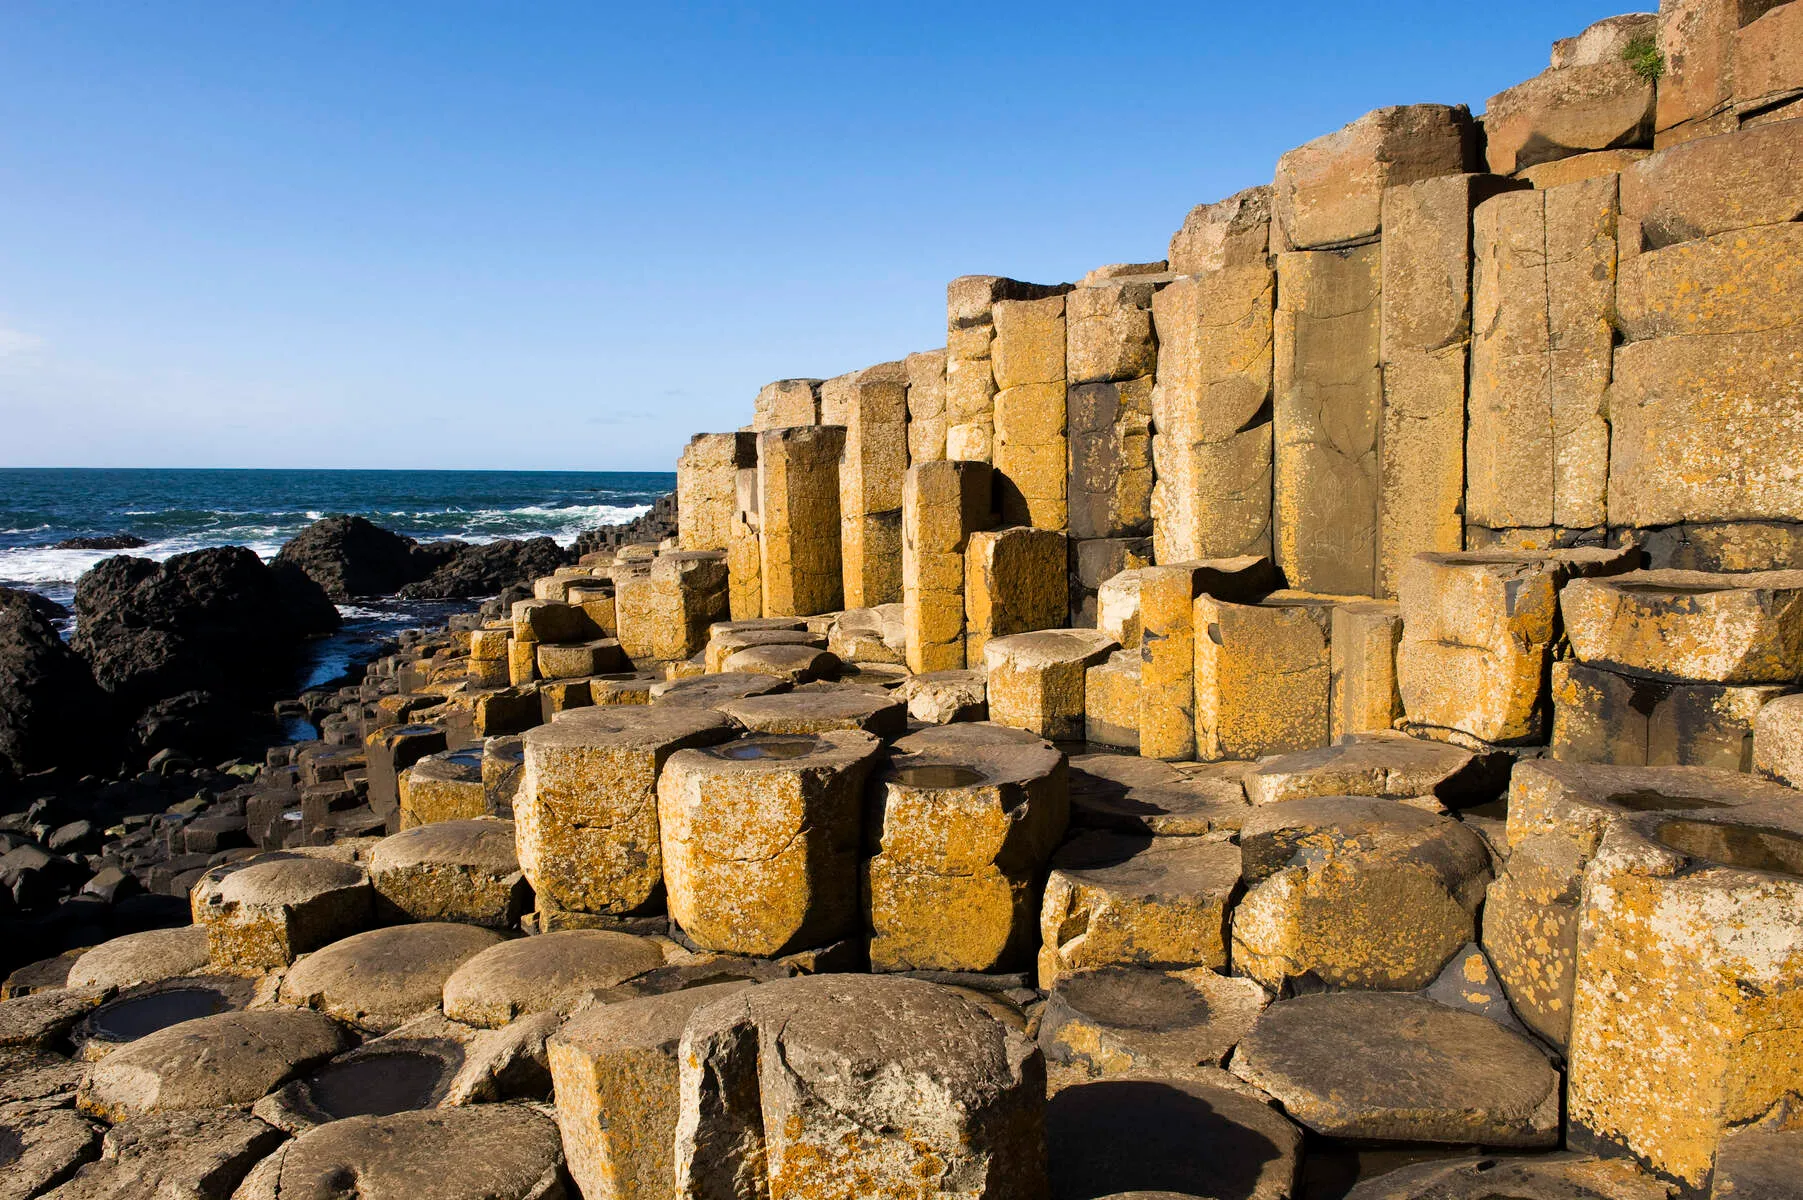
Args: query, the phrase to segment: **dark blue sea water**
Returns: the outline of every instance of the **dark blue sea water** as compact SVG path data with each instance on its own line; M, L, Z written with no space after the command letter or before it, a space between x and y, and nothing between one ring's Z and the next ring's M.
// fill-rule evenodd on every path
M116 552L162 560L185 551L226 544L245 544L267 559L307 524L329 513L352 513L423 542L454 537L475 543L506 537L550 536L567 546L584 530L633 519L674 486L674 473L449 471L64 469L0 469L0 586L25 587L68 605L81 573ZM331 678L364 646L404 626L435 623L468 605L384 602L341 607L346 630L319 651L304 684ZM53 545L73 536L140 536L148 545L127 551L56 550Z

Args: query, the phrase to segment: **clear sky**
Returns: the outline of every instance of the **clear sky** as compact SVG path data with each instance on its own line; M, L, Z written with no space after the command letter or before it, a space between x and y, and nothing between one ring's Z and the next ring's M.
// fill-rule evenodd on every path
M757 386L776 377L834 374L944 344L944 283L964 272L1066 281L1101 263L1158 259L1189 207L1269 179L1277 154L1384 104L1436 101L1471 105L1544 69L1551 42L1619 9L1599 3L984 3L710 4L9 2L0 7L0 465L669 469L688 434L747 423Z

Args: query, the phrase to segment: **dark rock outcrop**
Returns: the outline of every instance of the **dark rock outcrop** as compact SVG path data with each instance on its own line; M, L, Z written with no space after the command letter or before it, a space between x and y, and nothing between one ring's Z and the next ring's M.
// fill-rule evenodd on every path
M678 525L677 493L672 492L659 497L647 512L632 520L621 524L602 526L579 535L575 548L577 555L617 548L622 545L643 542L658 542L677 533Z
M94 680L87 664L63 642L34 594L0 588L0 774L9 768L24 773L65 764L105 765L116 754L111 729L110 704Z
M217 547L177 556L162 564L125 555L103 560L78 581L75 603L78 626L72 644L93 669L94 679L129 720L146 713L158 746L202 752L227 743L236 732L230 713L261 707L271 690L288 681L299 639L337 627L337 612L305 577L274 572L246 547Z
M493 595L508 587L524 583L574 561L574 554L561 548L550 536L524 540L504 540L478 545L463 545L450 560L423 579L399 590L405 599L448 599Z
M342 602L360 596L387 596L424 575L416 555L417 545L413 540L384 529L359 516L335 515L317 520L283 546L271 565L299 570L320 586L331 600Z
M122 550L142 548L147 544L146 540L138 536L127 534L115 534L95 536L78 536L62 540L54 544L52 548L62 550Z

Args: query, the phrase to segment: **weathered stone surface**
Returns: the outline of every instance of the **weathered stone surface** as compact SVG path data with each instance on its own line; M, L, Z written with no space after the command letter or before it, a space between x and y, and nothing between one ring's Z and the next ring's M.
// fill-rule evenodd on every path
M1803 59L1797 47L1803 44L1803 11L1786 4L1779 4L1734 32L1732 73L1735 109L1744 117L1792 101L1803 94ZM1763 9L1769 6L1761 0L1757 0L1750 9Z
M1142 582L1153 568L1148 566L1122 571L1104 580L1097 591L1095 627L1125 647L1138 651L1142 638L1142 623L1140 593Z
M1381 256L1378 246L1343 251L1281 254L1277 258L1277 306L1274 319L1274 500L1275 558L1288 583L1303 590L1356 595L1374 594L1376 579L1379 438L1384 383L1380 364Z
M1237 193L1220 201L1196 206L1186 216L1183 226L1172 236L1168 256L1169 272L1181 275L1200 274L1233 266L1263 265L1269 250L1272 192L1270 185L1260 185Z
M419 1196L424 1185L440 1200L561 1200L567 1194L563 1181L563 1157L556 1123L526 1105L483 1105L354 1117L320 1126L281 1146L252 1171L236 1194L239 1200L330 1200L343 1194L343 1181L351 1179L361 1200L402 1200Z
M1617 348L1611 402L1613 428L1609 522L1613 525L1664 524L1679 521L1794 519L1803 514L1803 485L1796 479L1788 452L1803 427L1803 409L1795 401L1803 392L1803 327L1791 326L1776 330L1703 337L1654 338Z
M1070 971L1117 965L1226 968L1228 956L1228 912L1240 886L1240 852L1233 843L1195 838L1165 838L1096 831L1073 838L1054 855L1040 914L1039 985L1048 989Z
M247 1106L293 1074L346 1048L347 1038L330 1019L317 1013L273 1010L217 1014L173 1025L115 1050L90 1068L77 1096L81 1110L113 1123L148 1114L176 1110Z
M909 462L918 463L944 459L946 454L946 350L937 349L910 354L904 359L908 382L907 401Z
M982 662L984 646L993 638L1062 626L1068 609L1066 535L1050 528L1015 527L971 533L966 544L964 598L965 602L966 662Z
M1657 337L1763 332L1796 324L1799 315L1790 300L1803 285L1803 228L1793 223L1736 230L1648 251L1623 261L1617 281L1616 324L1628 342Z
M1203 760L1244 759L1314 748L1327 744L1331 660L1328 641L1331 602L1293 592L1279 592L1256 604L1233 603L1205 594L1196 599L1194 608L1196 755Z
M1459 822L1383 798L1322 796L1257 807L1245 818L1240 837L1246 893L1232 915L1232 958L1235 969L1276 990L1305 975L1332 986L1384 990L1412 990L1428 984L1457 949L1476 938L1475 916L1492 875L1483 839Z
M1489 98L1483 117L1487 161L1492 170L1504 175L1577 153L1646 144L1653 137L1654 83L1640 76L1622 52L1634 40L1656 38L1658 19L1651 14L1633 14L1630 18L1612 17L1567 42L1585 45L1586 53L1569 55L1539 75Z
M1031 1042L955 991L915 980L826 974L742 990L695 1012L681 1041L681 1110L675 1141L677 1196L729 1196L738 1185L777 1197L803 1194L909 1196L925 1193L1025 1199L1044 1196L1044 1061ZM880 1088L868 1084L879 1075L890 1082Z
M498 943L468 958L445 979L442 992L445 1015L452 1020L482 1028L497 1028L527 1014L559 1009L589 990L614 986L635 975L663 964L664 954L656 942L628 934L597 930L569 930Z
M662 882L656 807L656 779L669 755L680 749L725 741L736 732L729 719L712 710L608 705L575 711L525 734L525 776L515 803L516 841L520 866L541 901L566 910L594 913L632 913L652 901Z
M1342 993L1301 997L1271 1005L1238 1048L1231 1063L1234 1073L1271 1094L1291 1117L1320 1134L1373 1140L1458 1143L1521 1148L1556 1146L1559 1140L1560 1076L1530 1042L1484 1018L1411 995Z
M1205 594L1226 601L1255 602L1273 590L1281 580L1270 560L1261 556L1184 562L1145 568L1137 572L1142 694L1138 748L1143 757L1182 761L1196 757L1196 718L1194 678L1196 659L1193 625L1196 597Z
M1711 1197L1723 1200L1731 1196L1746 1200L1790 1200L1798 1194L1797 1162L1803 1157L1803 1129L1767 1128L1763 1122L1725 1134L1717 1150L1712 1177Z
M1364 1181L1345 1194L1347 1200L1476 1200L1501 1194L1528 1200L1662 1200L1668 1193L1664 1185L1627 1162L1567 1153L1556 1153L1517 1158L1438 1159L1403 1166Z
M194 922L206 928L212 964L224 970L253 974L293 962L295 957L366 927L372 919L372 888L362 867L313 857L281 854L268 856L248 864L215 868L195 884L190 897Z
M1604 176L1617 175L1653 153L1647 149L1620 149L1580 154L1526 168L1515 176L1541 190Z
M727 549L728 583L728 611L733 620L757 619L763 616L763 594L761 570L761 517L758 511L758 472L754 467L737 472L735 508L729 528Z
M903 526L903 596L908 668L917 674L965 668L965 554L971 534L990 525L992 479L987 464L924 462L909 468L904 485Z
M1400 605L1384 601L1360 601L1334 606L1330 620L1330 688L1329 739L1336 742L1348 734L1389 730L1404 711L1396 674L1396 656L1403 629Z
M1803 1062L1795 1051L1802 993L1803 823L1793 794L1780 801L1757 801L1728 808L1641 812L1611 820L1584 874L1571 1030L1568 1108L1572 1142L1579 1148L1623 1150L1693 1190L1707 1187L1717 1146L1729 1128L1755 1120L1803 1085Z
M1792 695L1774 699L1760 708L1753 724L1753 769L1761 775L1796 788L1803 788L1803 695Z
M706 646L709 626L728 616L727 567L724 551L678 551L657 555L646 572L616 582L616 606L620 648L638 664L647 659L671 661L688 658ZM580 655L569 667L590 666L579 674L603 673L619 668L598 644L592 656ZM540 670L547 666L541 646ZM832 538L817 540L837 545Z
M442 821L473 819L487 814L487 798L482 779L482 755L478 748L471 747L424 756L398 775L398 808L400 829L407 829Z
M1633 813L1726 809L1759 800L1774 803L1788 798L1782 788L1735 773L1697 768L1606 766L1540 761L1517 764L1509 786L1508 858L1489 892L1484 913L1483 942L1515 1011L1524 1023L1558 1047L1566 1046L1570 1028L1582 875L1610 824Z
M266 1006L277 981L267 976L257 980L227 974L192 974L155 980L121 990L89 1012L68 1031L67 1037L82 1062L97 1062L120 1047L189 1019L246 1009L252 1005Z
M759 434L759 505L763 612L768 616L799 616L842 609L843 586L840 538L820 534L840 527L838 467L846 435L842 427L812 427L767 430Z
M1263 760L1244 776L1244 786L1251 803L1261 805L1318 796L1368 796L1401 799L1431 797L1449 809L1481 804L1500 797L1508 778L1508 764L1492 754L1483 756L1453 745L1385 732L1353 735L1331 746Z
M1141 1075L1095 1081L1062 1089L1047 1103L1046 1120L1052 1195L1059 1200L1111 1197L1115 1200L1170 1200L1174 1197L1242 1197L1248 1200L1279 1200L1294 1193L1303 1152L1300 1130L1269 1105L1230 1088L1203 1082Z
M90 1122L64 1108L45 1111L20 1111L0 1115L0 1144L3 1148L5 1173L0 1179L0 1200L30 1200L69 1178L84 1164L100 1155L101 1132Z
M710 634L705 650L704 665L709 674L722 672L727 659L740 650L756 646L775 645L799 645L822 649L827 649L828 636L805 628L754 628L718 627Z
M209 963L210 953L207 931L203 926L191 925L131 934L109 940L82 953L68 970L67 986L74 988L122 988L199 971Z
M299 960L282 981L280 995L283 1002L314 1009L365 1031L387 1032L418 1016L438 1009L446 979L463 963L502 939L494 932L473 926L440 922L430 922L372 930L346 938Z
M1120 650L1088 668L1085 673L1084 738L1088 743L1137 750L1139 746L1142 696L1141 671L1142 661L1137 651Z
M1131 380L1152 375L1156 363L1157 349L1150 308L1153 294L1169 279L1165 276L1129 276L1084 284L1064 297L1067 335L1064 372L1070 384Z
M659 781L659 810L668 901L672 918L697 946L765 958L828 944L853 933L858 921L858 867L864 787L883 745L874 735L858 730L839 729L815 734L754 736L710 748L681 751L671 757Z
M1803 131L1792 120L1700 139L1662 149L1624 171L1620 180L1623 256L1734 230L1793 221L1803 214L1803 185L1783 166L1795 160L1803 146ZM1660 91L1663 98L1668 89L1662 80Z
M729 544L738 470L756 467L756 435L744 432L693 435L677 461L677 507L679 544L683 550L726 550Z
M1066 340L1065 297L1061 294L1034 300L1000 300L993 308L992 368L997 388L993 403L993 459L998 509L1004 522L1053 530L1063 529L1067 523L1066 488L1067 461L1065 344Z
M1205 968L1162 971L1144 967L1116 965L1065 973L1050 990L1037 1037L1049 1060L1084 1067L1092 1074L1107 1076L1145 1072L1183 1076L1197 1067L1218 1067L1250 1029L1270 1000L1262 988L1249 979L1225 977Z
M540 644L537 649L536 666L539 678L547 680L571 679L618 671L625 666L621 643L617 639L605 638L560 645ZM641 640L641 657L656 657L655 648ZM628 588L627 593L636 605L644 599L641 592ZM636 608L630 621L637 622L641 619ZM669 614L681 619L682 613Z
M697 678L662 681L649 685L651 704L674 708L713 708L721 702L783 692L789 686L782 681L766 675L736 672L708 674Z
M1038 285L995 276L975 276L955 278L947 287L947 344L945 385L946 453L950 459L991 462L995 438L994 419L998 382L993 363L993 345L996 338L995 309L999 303L1036 301L1059 296L1070 289L1065 285Z
M760 389L754 404L754 430L760 432L791 427L821 424L820 397L821 379L786 379L766 384Z
M1605 494L1610 477L1610 427L1603 413L1610 375L1616 258L1617 178L1602 176L1545 190L1507 192L1479 203L1474 214L1473 319L1469 421L1466 437L1466 521L1493 529L1516 527L1588 528L1603 523Z
M1560 612L1574 652L1586 664L1648 678L1728 684L1789 683L1803 676L1803 571L1735 575L1682 571L1636 571L1604 579L1573 581L1560 592Z
M1207 764L1187 773L1162 762L1131 756L1092 753L1070 759L1071 824L1126 834L1225 839L1236 834L1249 808L1241 780L1248 764Z
M949 670L913 675L896 690L896 697L906 702L910 719L926 724L947 724L960 721L979 721L987 718L986 681L981 671Z
M584 1011L565 1023L549 1043L550 1068L556 1095L557 1118L569 1173L587 1200L663 1200L670 1195L674 1167L672 1150L678 1118L680 1067L678 1051L684 1027L694 1010L750 986L747 981L727 981L610 1003Z
M181 1197L185 1200L226 1200L257 1161L281 1143L281 1133L253 1116L228 1108L160 1113L134 1118L112 1128L104 1138L99 1159L83 1167L74 1178L45 1195L61 1200L135 1200L142 1197Z
M1152 565L1153 541L1150 537L1136 538L1088 539L1070 543L1071 551L1069 578L1071 597L1071 624L1075 627L1093 628L1097 626L1097 592L1106 581L1122 573Z
M864 838L874 853L864 865L866 908L871 925L870 958L873 970L915 969L967 971L1023 970L1033 955L1040 909L1042 869L1064 832L1068 818L1068 781L1064 756L1031 733L987 724L960 723L921 731L895 741L890 766L877 775Z
M1424 104L1376 109L1345 127L1283 154L1278 160L1273 195L1272 252L1340 247L1374 240L1381 227L1381 200L1384 189L1436 176L1470 171L1476 154L1475 126L1464 106Z
M1404 570L1399 588L1404 630L1397 654L1398 685L1410 723L1458 731L1492 744L1536 740L1545 733L1548 703L1544 684L1552 645L1559 634L1557 591L1571 579L1619 574L1633 567L1636 551L1577 549L1539 554L1496 551L1417 556Z
M57 1107L66 1104L77 1088L86 1070L86 1064L44 1048L15 1046L0 1051L0 1112L15 1114Z
M1117 647L1113 640L1095 630L1053 629L993 639L986 644L985 652L990 720L1048 738L1069 739L1082 737L1085 671Z
M1393 597L1402 565L1414 553L1463 550L1466 368L1471 335L1472 210L1486 198L1514 184L1493 176L1463 174L1443 176L1385 190L1383 200L1384 237L1380 250L1382 411L1381 415L1375 593Z
M517 642L556 643L579 641L595 636L596 631L585 610L578 606L559 601L534 598L515 602L512 608L513 637Z
M822 422L846 429L838 470L843 607L859 609L901 600L900 527L903 476L908 463L907 426L907 369L901 361L875 366L825 381L821 388Z
M777 735L812 735L838 730L862 731L884 738L898 737L906 729L907 713L905 702L889 694L849 690L801 690L780 694L748 697L721 703L715 708L750 732Z
M1151 502L1156 560L1166 562L1271 552L1272 424L1272 323L1276 290L1273 270L1261 262L1178 279L1154 296L1153 311L1159 342L1159 359L1153 401L1155 483Z
M904 606L899 601L869 608L847 610L834 621L829 635L828 649L844 663L904 665L906 653L906 630Z
M1553 757L1564 762L1654 766L1683 765L1746 771L1753 770L1755 723L1766 704L1789 693L1790 685L1728 686L1651 680L1565 660L1552 664L1551 689L1554 709L1551 746Z
M108 990L97 988L52 987L13 997L0 1003L0 1047L42 1047L60 1041L73 1025L108 997Z
M1774 6L1777 0L1668 0L1660 9L1659 43L1665 59L1659 82L1656 121L1661 143L1696 136L1695 129L1709 130L1722 123L1710 119L1719 116L1726 118L1726 127L1732 128L1731 102L1735 92L1733 73L1735 37L1741 27Z
M1067 493L1069 534L1079 538L1110 538L1148 534L1152 529L1153 466L1151 404L1155 376L1149 374L1119 382L1093 382L1071 386L1067 393L1069 451Z

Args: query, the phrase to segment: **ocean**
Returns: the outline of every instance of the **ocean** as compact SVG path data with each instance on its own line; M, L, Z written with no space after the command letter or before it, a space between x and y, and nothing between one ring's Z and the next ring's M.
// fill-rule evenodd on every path
M333 512L360 515L387 529L424 541L456 538L473 542L548 535L567 547L588 528L632 520L676 485L672 472L586 472L315 470L0 469L0 586L30 589L68 606L81 573L117 552L161 561L179 553L217 545L244 544L266 559L309 523ZM347 624L341 633L318 647L300 681L303 687L337 677L345 665L399 628L433 623L472 606L466 602L384 602L339 606ZM145 540L143 548L124 550L58 550L54 545L69 538L129 535Z

